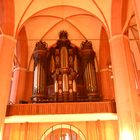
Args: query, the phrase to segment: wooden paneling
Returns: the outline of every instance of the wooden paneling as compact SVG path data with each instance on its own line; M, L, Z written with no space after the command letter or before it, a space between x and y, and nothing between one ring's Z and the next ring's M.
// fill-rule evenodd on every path
M75 122L65 123L65 122L62 124L66 124L71 125L79 129L87 139L88 140L118 140L118 126L117 121L103 121L97 120L99 121L85 122ZM4 140L40 140L41 136L51 127L60 124L58 123L53 123L49 122L51 123L27 123L11 124L7 124L5 125L4 134ZM5 133L8 132L10 133Z
M87 113L116 113L115 102L111 101L105 101L103 102L80 102L62 103L55 103L37 104L22 104L8 105L7 108L7 116L14 115L31 115L48 114L70 114Z

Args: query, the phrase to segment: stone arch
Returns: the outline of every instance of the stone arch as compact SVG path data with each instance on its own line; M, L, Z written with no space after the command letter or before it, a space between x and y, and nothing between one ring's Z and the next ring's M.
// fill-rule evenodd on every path
M21 67L27 68L28 54L28 44L26 32L25 27L23 27L20 32L17 38L16 54L18 60L20 64L20 68Z

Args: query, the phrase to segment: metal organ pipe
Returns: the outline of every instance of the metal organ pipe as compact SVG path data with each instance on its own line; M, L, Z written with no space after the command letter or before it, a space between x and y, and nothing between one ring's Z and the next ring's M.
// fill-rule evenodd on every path
M92 49L92 43L86 40L87 41L82 42L81 48L82 54L82 61L84 68L83 67L84 77L84 81L86 88L87 95L89 100L99 100L99 94L97 92L97 87L96 76L94 59L95 57L95 53Z
M46 43L41 41L39 42L37 42L36 45L33 55L34 61L34 70L33 89L32 102L36 103L39 102L44 102L46 98L46 89L45 84L46 86L45 75L46 75L45 72L45 68L46 50L47 52Z
M38 76L37 71L38 73L37 68L37 67L36 65L34 72L34 88L37 89L38 85L37 81L38 77L36 76Z
M55 93L58 93L58 82L55 77L54 85L54 89Z
M74 70L77 74L78 72L78 63L77 56L75 56L74 61Z
M76 83L75 79L74 81L73 79L73 92L77 92Z
M53 55L51 57L51 62L50 69L51 73L54 73L55 71L55 63Z
M67 74L63 74L63 82L62 80L63 84L63 92L68 92L68 78Z
M68 68L68 55L67 48L66 47L62 47L61 50L61 68Z

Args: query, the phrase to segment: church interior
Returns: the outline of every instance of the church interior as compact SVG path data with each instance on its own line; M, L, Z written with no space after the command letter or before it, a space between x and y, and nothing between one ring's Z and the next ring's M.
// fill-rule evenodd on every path
M139 0L110 0L106 1L100 0L32 0L26 0L22 1L16 0L0 0L0 92L0 140L140 140L140 60L140 4Z

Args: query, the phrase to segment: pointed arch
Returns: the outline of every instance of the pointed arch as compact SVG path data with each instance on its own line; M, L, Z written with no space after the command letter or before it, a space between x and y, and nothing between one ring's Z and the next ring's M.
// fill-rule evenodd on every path
M17 39L16 54L17 57L19 61L20 65L20 67L27 68L28 54L28 44L26 32L25 27L23 27L20 32Z
M27 11L30 7L32 4L34 0L31 0L27 7L25 9L19 21L17 26L15 34L16 32L17 34L17 31L22 20Z

